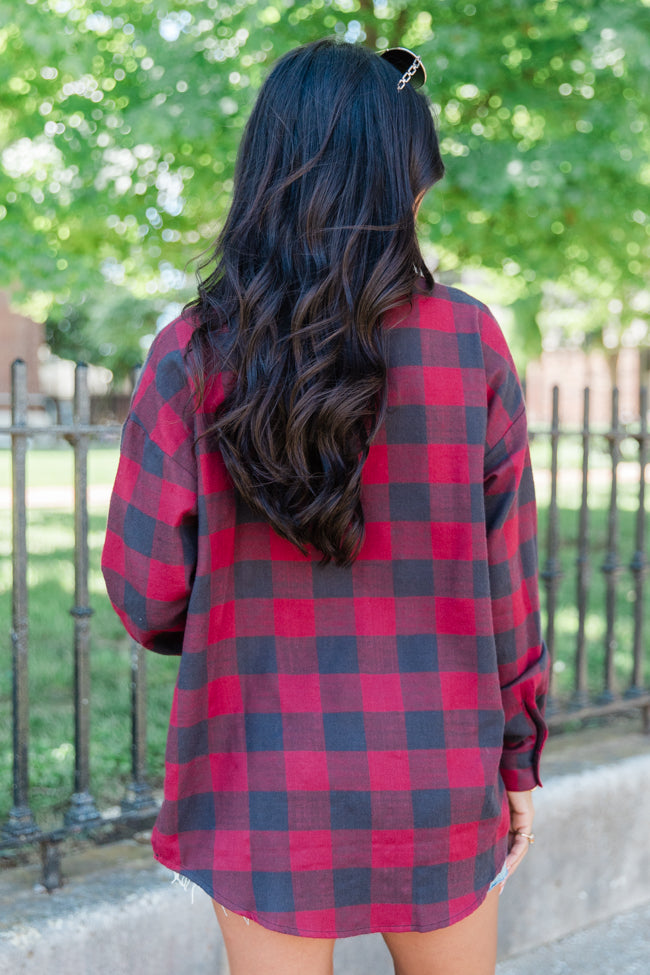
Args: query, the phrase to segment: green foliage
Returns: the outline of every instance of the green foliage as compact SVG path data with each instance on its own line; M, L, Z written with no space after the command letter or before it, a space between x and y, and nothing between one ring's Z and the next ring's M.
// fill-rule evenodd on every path
M448 176L421 207L421 234L434 248L443 271L478 266L506 274L512 301L540 293L546 282L559 282L589 303L591 324L600 329L611 316L611 301L621 301L620 331L635 314L633 297L646 286L650 225L644 205L650 183L648 105L650 54L650 0L497 0L481 4L458 0L435 0L425 8L402 0L230 0L169 0L164 6L148 0L25 0L0 0L0 282L30 314L49 321L50 340L62 350L68 348L70 332L59 337L59 323L83 321L76 355L121 370L140 353L139 307L132 303L128 327L116 332L118 318L102 313L107 286L116 306L133 298L148 302L151 314L170 300L186 300L191 290L183 268L214 239L228 205L236 148L256 91L271 62L294 45L332 34L380 48L400 44L417 47L428 67L428 91L437 107ZM115 356L101 354L99 344L115 346ZM520 326L530 332L530 316L525 310ZM102 321L102 343L90 341Z
M45 338L52 351L61 358L90 362L110 368L115 382L128 380L142 361L155 332L160 310L157 304L150 300L136 298L124 289L113 291L105 287L99 296L95 292L92 297L82 294L78 303L57 303L53 305L46 321Z

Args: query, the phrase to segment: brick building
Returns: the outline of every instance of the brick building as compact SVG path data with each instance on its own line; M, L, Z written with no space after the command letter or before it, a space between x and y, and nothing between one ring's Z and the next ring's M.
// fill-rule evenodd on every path
M44 340L44 327L11 310L7 295L0 291L0 344L2 365L0 369L0 411L10 409L11 397L11 364L17 357L22 359L27 363L28 377L28 391L36 399L41 392L39 384L39 349Z

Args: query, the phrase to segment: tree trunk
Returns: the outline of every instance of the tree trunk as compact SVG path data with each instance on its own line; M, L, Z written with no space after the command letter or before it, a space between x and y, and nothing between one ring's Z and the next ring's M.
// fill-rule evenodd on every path
M619 356L620 352L620 347L615 347L617 348L605 350L605 358L610 377L612 389L617 386Z
M378 38L377 24L374 11L374 4L373 0L360 0L360 9L362 24L366 37L366 45L371 49L375 50L377 46L377 36Z

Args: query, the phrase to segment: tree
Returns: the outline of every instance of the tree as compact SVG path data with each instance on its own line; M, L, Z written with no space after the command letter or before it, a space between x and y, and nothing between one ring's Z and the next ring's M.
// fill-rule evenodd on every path
M108 365L112 372L114 383L131 383L135 372L141 364L156 331L161 312L156 301L135 298L125 287L114 291L105 288L98 293L94 292L91 301L85 293L75 302L68 301L54 304L48 314L45 325L45 339L52 352L61 358ZM174 316L168 315L167 320Z
M0 281L28 313L49 321L49 337L56 346L62 323L84 320L87 336L94 335L107 295L127 313L116 342L114 319L106 319L101 342L82 341L77 353L123 373L112 348L141 355L143 309L156 316L170 300L183 302L192 292L186 266L215 236L228 205L236 148L255 93L272 60L294 45L331 34L378 48L402 44L419 50L428 69L428 90L437 107L448 176L425 201L420 216L421 235L434 246L442 271L481 266L504 274L534 339L536 318L531 313L546 281L559 283L590 302L594 324L604 324L610 302L622 302L621 327L625 329L633 297L646 287L650 224L642 199L650 181L648 121L649 0L494 0L489 5L457 0L435 0L424 10L403 0L230 0L170 0L164 5L146 0L28 0L21 4L0 0Z

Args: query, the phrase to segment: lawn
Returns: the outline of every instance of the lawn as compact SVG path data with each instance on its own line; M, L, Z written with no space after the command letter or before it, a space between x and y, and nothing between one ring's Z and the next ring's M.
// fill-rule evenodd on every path
M72 449L65 447L57 449L35 449L27 451L27 484L32 487L52 487L69 486L73 484L74 458ZM90 449L88 457L89 473L89 483L110 486L114 478L118 457L117 448L111 447ZM7 488L11 486L11 461L10 450L0 448L0 488Z
M41 827L58 825L69 801L73 780L73 620L69 613L73 600L73 517L70 503L66 508L31 508L28 515L30 657L30 803ZM105 504L90 509L89 523L91 624L91 791L100 809L119 803L130 777L130 643L107 599L98 563L105 529ZM575 566L580 484L573 470L580 457L569 443L561 456L559 492L562 578L557 592L555 690L566 696L572 688L577 612L575 605ZM593 465L604 472L595 476L590 486L591 523L589 537L592 568L587 627L590 684L595 690L602 686L605 593L603 572L598 571L606 552L609 488L604 455ZM12 748L10 719L11 709L11 526L10 511L5 508L0 519L0 615L3 636L0 652L0 821L4 821L11 805ZM154 787L161 784L166 728L178 660L148 654L148 752L149 781ZM618 586L616 671L622 688L630 681L634 591L632 573L623 568ZM28 488L60 487L72 484L72 450L30 450L28 454ZM629 469L620 490L620 560L625 567L633 556L637 489ZM117 448L97 447L89 453L89 483L108 492L117 462ZM534 443L533 457L539 471L538 494L540 505L540 564L546 560L548 478L543 471L548 461L548 446ZM10 485L10 455L0 450L0 491Z
M554 685L555 693L564 699L573 691L575 677L574 660L578 622L577 595L577 568L579 521L582 488L580 467L581 455L577 438L561 441L558 460L558 525L559 551L557 555L562 573L558 583L556 599ZM588 547L589 583L585 629L587 649L589 687L597 693L602 689L606 627L606 576L602 569L608 550L608 520L611 486L611 459L596 438L590 458ZM626 690L631 680L634 627L635 579L629 567L636 549L636 525L639 500L639 467L628 444L619 466L617 498L618 520L618 575L615 624L616 648L614 656L616 683L619 690ZM549 555L548 531L550 492L550 447L542 442L533 444L532 455L536 479L539 519L539 562L542 569ZM544 581L540 580L542 619L546 622L547 593ZM644 621L646 634L650 623L650 600L644 599ZM650 676L650 661L646 660L646 683Z
M40 826L58 825L72 790L74 764L72 680L73 668L73 617L68 613L73 604L73 516L71 506L66 510L29 509L28 527L30 750L31 805ZM89 509L90 599L94 612L91 622L91 791L100 809L120 801L130 778L130 642L108 600L99 566L106 520L105 510ZM4 635L0 652L0 799L0 824L4 821L11 805L11 646L9 633L11 614L11 513L5 509L0 520L0 618ZM147 658L148 692L148 761L151 785L160 785L167 723L178 660L151 654ZM69 450L33 450L28 453L28 488L68 486L72 483L73 453ZM117 463L117 449L97 448L89 454L89 484L110 488ZM10 461L8 451L0 451L0 489L10 484Z

